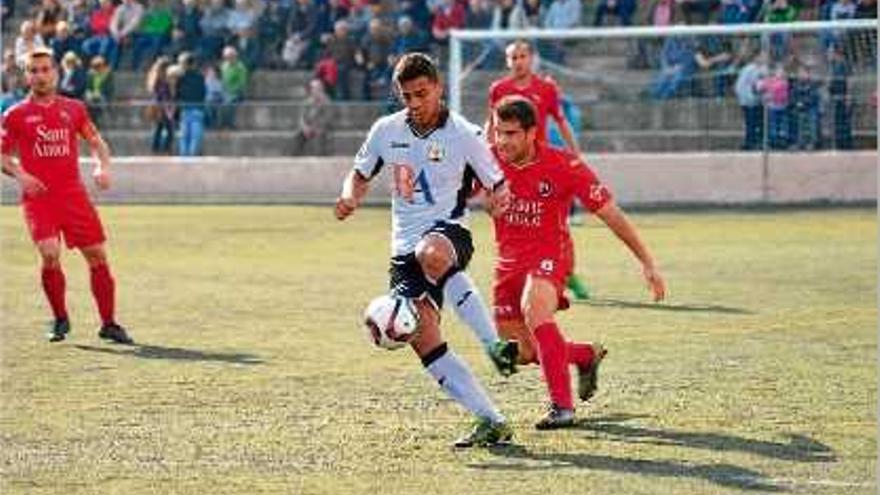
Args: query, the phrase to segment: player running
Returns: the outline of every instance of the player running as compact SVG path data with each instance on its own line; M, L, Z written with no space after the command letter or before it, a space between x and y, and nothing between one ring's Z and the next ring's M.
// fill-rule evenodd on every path
M582 153L569 123L562 112L560 90L557 84L549 77L543 77L533 71L533 48L526 40L517 40L508 45L505 52L509 74L493 82L489 90L489 114L486 125L487 139L492 143L495 137L494 128L496 124L493 115L493 109L505 96L518 95L528 99L533 105L536 112L537 140L547 143L547 121L548 117L553 119L568 150L577 157ZM573 270L566 281L566 285L577 299L582 300L589 299L589 288ZM574 266L574 249L572 245L567 248L571 250L572 266Z
M2 172L16 179L21 189L23 210L28 229L42 260L41 276L43 289L55 318L47 335L50 342L57 342L65 339L71 328L65 300L65 277L60 261L62 236L69 249L79 249L89 266L91 288L102 322L98 336L122 344L133 344L126 330L115 321L115 282L110 270L104 245L106 238L100 219L80 178L78 162L78 141L80 137L87 141L97 162L92 176L98 188L104 191L110 187L110 151L90 119L83 103L56 94L58 74L50 49L37 48L27 55L25 65L26 77L31 89L28 98L9 109L3 116L2 155ZM18 162L13 158L12 153L18 153Z
M537 113L529 101L513 95L500 101L495 110L495 144L493 148L510 187L511 203L504 213L493 217L498 255L495 271L494 300L496 324L502 336L519 340L519 363L539 362L549 391L551 404L548 413L534 425L540 430L571 426L574 422L574 406L570 381L569 365L575 365L579 376L578 395L581 400L587 400L595 393L598 368L606 352L602 345L573 342L566 339L554 319L555 312L569 307L564 294L564 283L572 268L572 261L566 248L571 242L566 220L568 207L575 196L614 232L642 264L642 272L657 302L665 297L665 283L648 249L641 240L635 228L614 202L610 191L576 155L548 146L537 138L539 132Z
M512 430L466 364L446 345L438 328L444 297L452 303L457 313L478 335L498 368L505 374L513 373L516 359L516 343L500 341L488 311L475 286L465 272L473 252L472 237L465 225L470 184L475 178L491 192L494 200L503 205L509 195L504 180L487 145L479 135L481 130L441 105L442 86L437 68L427 55L410 52L396 63L393 78L405 109L376 121L356 157L354 168L346 178L335 208L336 218L343 220L352 214L368 191L369 183L386 164L392 168L395 190L392 200L392 254L390 270L391 291L415 301L421 321L420 333L410 344L427 370L444 391L478 418L473 432L454 443L459 448L510 441Z

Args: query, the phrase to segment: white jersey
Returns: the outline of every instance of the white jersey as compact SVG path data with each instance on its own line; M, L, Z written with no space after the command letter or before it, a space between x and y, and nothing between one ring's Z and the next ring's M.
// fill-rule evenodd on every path
M475 178L486 188L492 190L504 181L503 175L478 127L456 113L444 110L438 127L422 135L417 134L408 121L406 109L382 118L375 122L355 159L354 170L364 178L373 179L385 165L404 165L410 168L415 182L415 191L410 201L394 192L392 198L392 256L411 253L425 232L439 221L444 221L465 224L467 214L466 201L470 192L471 181Z

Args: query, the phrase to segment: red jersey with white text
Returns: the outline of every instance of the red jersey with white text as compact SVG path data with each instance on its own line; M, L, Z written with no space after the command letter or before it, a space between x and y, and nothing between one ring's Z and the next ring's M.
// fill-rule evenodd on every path
M493 151L502 169L511 193L511 205L504 214L494 219L495 234L498 251L497 271L529 269L549 257L559 260L570 258L566 246L572 245L567 221L569 205L576 196L589 211L594 212L600 209L612 199L611 192L582 160L569 152L537 142L536 156L532 162L523 166L517 166L503 160L494 146Z
M95 131L84 104L80 101L56 95L48 101L38 103L29 98L13 106L3 116L2 151L5 156L17 152L22 169L40 180L50 192L75 186L81 186L79 170L79 148L78 144L80 136L88 136Z
M516 95L526 98L534 105L537 115L538 141L546 141L547 129L547 119L549 115L562 122L563 118L560 103L560 91L557 84L550 77L543 77L536 74L531 77L528 85L524 87L518 86L515 80L510 76L497 80L489 88L489 107L491 112L500 100L507 96Z

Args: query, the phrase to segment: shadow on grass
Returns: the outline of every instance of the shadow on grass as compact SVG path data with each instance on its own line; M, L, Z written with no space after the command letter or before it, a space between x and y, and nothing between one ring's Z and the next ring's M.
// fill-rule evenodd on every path
M111 348L76 344L73 347L86 351L123 356L127 355L147 359L157 359L187 361L196 361L217 362L252 365L264 364L264 360L256 355L244 353L231 353L209 352L191 349L137 344L129 346L122 346Z
M577 468L667 478L690 478L701 479L724 487L755 491L782 492L788 491L785 487L773 482L760 472L729 464L695 464L665 460L637 459L585 453L538 453L529 451L526 447L516 445L491 449L492 453L510 461L502 463L486 462L468 464L472 468L488 470L535 471L568 468Z
M573 304L594 306L597 307L607 307L629 309L642 309L672 312L700 312L743 315L754 314L754 312L745 309L720 305L702 304L679 304L642 302L611 299L596 298L587 300L572 300Z
M574 428L598 433L604 439L643 444L680 446L724 452L740 452L788 461L807 462L832 462L836 460L834 452L829 446L803 435L788 434L788 442L777 442L745 438L721 433L691 432L650 428L622 423L631 417L621 416L608 416L581 420Z

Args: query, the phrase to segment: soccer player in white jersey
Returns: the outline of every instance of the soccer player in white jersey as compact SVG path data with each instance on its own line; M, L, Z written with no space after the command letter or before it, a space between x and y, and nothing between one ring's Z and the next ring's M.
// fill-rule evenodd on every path
M343 220L352 214L368 191L370 181L386 165L392 168L394 184L392 203L392 228L393 234L390 283L393 293L412 299L418 309L421 326L419 334L410 344L429 373L451 397L477 417L475 429L455 443L456 447L485 446L510 441L512 431L471 370L445 343L438 327L444 296L454 305L456 312L475 332L502 373L513 373L516 359L516 344L499 339L487 309L474 284L464 272L473 253L472 237L464 223L467 215L466 202L474 179L490 192L495 211L503 210L509 200L509 193L502 174L478 128L444 107L441 101L443 89L438 70L431 58L418 52L402 56L395 67L393 79L405 109L375 122L355 159L354 169L347 175L335 207L336 218Z

